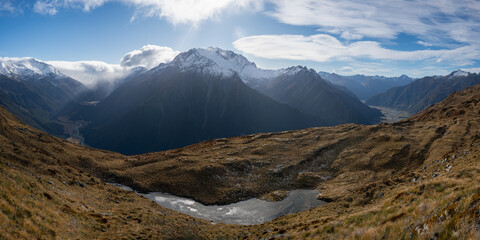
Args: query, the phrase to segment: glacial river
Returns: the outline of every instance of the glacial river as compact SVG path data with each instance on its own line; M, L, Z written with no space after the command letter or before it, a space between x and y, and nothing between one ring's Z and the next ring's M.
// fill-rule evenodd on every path
M206 206L193 200L163 193L155 192L144 194L138 193L144 196L164 207L196 217L212 221L233 224L247 225L260 224L274 219L287 214L303 211L325 204L326 203L316 198L321 192L314 190L299 189L290 191L286 198L281 201L275 202L266 201L254 198L247 200L227 205L214 205ZM112 184L125 190L132 191L129 187L118 184Z

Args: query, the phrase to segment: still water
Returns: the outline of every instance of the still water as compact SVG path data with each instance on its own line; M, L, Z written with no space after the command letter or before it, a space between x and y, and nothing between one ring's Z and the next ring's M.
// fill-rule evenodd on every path
M193 200L164 193L154 192L144 194L138 193L144 196L164 207L196 217L212 221L233 224L250 225L263 223L287 214L303 211L325 204L326 203L316 198L321 192L314 190L298 189L290 191L287 197L281 201L275 202L270 202L254 198L239 202L226 205L212 205L206 206ZM129 187L118 184L113 184L131 192L133 190Z

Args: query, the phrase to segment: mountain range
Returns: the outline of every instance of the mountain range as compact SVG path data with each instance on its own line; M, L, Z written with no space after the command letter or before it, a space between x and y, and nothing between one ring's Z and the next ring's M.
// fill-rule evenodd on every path
M323 80L312 70L300 67L278 70L265 70L258 68L244 57L235 53L216 48L194 49L180 54L170 63L162 64L146 72L137 75L117 88L106 98L95 105L75 108L75 112L64 112L70 119L90 122L82 131L89 145L116 151L127 154L135 154L181 147L209 139L264 132L290 130L318 126L334 125L344 123L355 123L370 124L378 122L381 115L379 111L370 108L362 103L350 93ZM308 88L311 94L301 94ZM275 85L274 89L265 87Z
M344 76L315 71L302 66L297 66L276 70L261 69L240 54L216 48L190 50L180 54L171 62L161 64L153 69L135 68L125 70L114 81L103 80L94 86L85 87L82 83L64 74L48 63L32 58L0 58L0 103L26 123L56 136L69 137L63 119L71 121L83 120L81 131L89 145L130 154L135 154L181 147L210 139L264 132L289 130L349 123L366 124L377 124L382 116L381 112L366 105L381 106L409 112L414 114L441 100L452 92L464 89L479 82L479 75L458 70L446 76L427 77L415 80L404 75L397 78L358 75ZM81 68L87 73L75 72L75 76L89 76L104 69L91 62L81 62ZM365 105L356 96L367 96L390 86L408 84L392 88L367 100Z
M62 136L63 132L63 127L51 119L51 116L64 107L66 103L73 99L80 94L88 92L88 90L84 85L60 72L50 65L34 58L0 58L0 104L13 113L23 121L37 128L58 136Z
M179 149L133 156L81 146L52 136L22 123L0 106L0 215L0 234L4 239L59 238L118 239L119 236L130 239L271 239L280 238L345 239L363 237L371 239L418 238L454 238L475 239L477 235L475 227L480 209L480 193L477 184L480 178L477 161L480 157L480 84L450 95L443 101L404 121L367 126L354 124L271 133L262 133L207 141ZM118 182L142 191L160 191L195 199L206 204L218 204L235 202L253 197L269 196L299 188L314 188L322 191L319 198L329 203L310 210L280 217L264 224L249 226L230 225L202 220L164 208L134 192L127 192L106 182Z
M392 87L403 86L408 84L415 80L405 75L401 75L400 77L393 77L375 76L357 75L345 76L339 75L335 73L319 72L318 74L323 78L337 85L343 86L352 92L361 100L366 100L373 96L384 92Z
M480 75L476 73L471 73L460 70L457 70L445 76L431 76L418 79L408 85L392 88L382 93L367 99L366 104L376 106L381 106L409 112L410 114L414 114L425 109L431 105L442 101L445 97L454 92L463 90L470 86L480 83Z
M256 85L255 89L281 103L284 103L297 109L307 114L320 117L326 121L331 125L336 125L344 123L372 124L378 123L381 113L377 110L371 108L360 102L356 96L347 90L333 84L330 84L319 76L313 69L308 69L305 67L297 66L288 68L271 78Z
M276 102L248 87L240 78L236 72L211 72L216 66L211 69L193 67L186 62L193 52L187 52L178 56L171 64L162 65L138 76L117 89L108 97L94 106L87 107L84 111L73 115L74 119L80 118L91 123L81 132L85 135L87 144L105 149L115 150L127 154L135 154L181 147L209 139L249 134L257 132L265 132L298 129L326 124L323 120L304 114L293 108Z

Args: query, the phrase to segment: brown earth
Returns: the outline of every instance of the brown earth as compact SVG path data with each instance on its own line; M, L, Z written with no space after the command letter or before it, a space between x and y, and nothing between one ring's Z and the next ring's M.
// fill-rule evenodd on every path
M0 152L1 190L0 235L9 238L28 238L39 236L63 238L72 234L76 238L182 238L284 238L418 238L423 239L478 238L480 227L480 185L479 151L480 141L480 85L451 95L444 101L406 120L396 123L372 126L352 125L260 134L208 141L176 150L133 156L125 156L111 152L82 147L50 136L20 123L4 110L0 109ZM285 216L261 225L245 226L216 225L165 209L143 198L105 184L97 178L121 183L142 191L161 191L192 198L207 204L229 203L252 197L277 196L272 192L300 188L319 188L322 192L321 198L331 203L305 212ZM140 233L153 234L148 237Z

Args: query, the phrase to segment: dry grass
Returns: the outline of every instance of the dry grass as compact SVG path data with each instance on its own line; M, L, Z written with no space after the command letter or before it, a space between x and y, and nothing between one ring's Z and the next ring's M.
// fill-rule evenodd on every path
M8 239L56 238L93 239L177 238L190 239L241 239L245 238L302 239L432 239L479 239L480 189L479 147L480 131L480 86L455 94L445 101L410 119L399 123L370 126L345 125L328 128L317 128L288 132L261 134L209 141L176 150L128 157L115 153L82 147L50 136L22 124L3 109L0 110L0 237ZM188 196L207 203L223 203L266 194L273 191L315 186L322 190L322 197L331 199L333 202L305 212L284 216L264 224L253 226L212 225L208 222L171 211L133 193L126 192L102 182L98 179L123 183L138 189L169 192L179 195Z
M92 159L100 159L124 157L118 154L98 150L88 149L54 138L22 124L6 112L1 112L0 121L0 239L194 239L209 239L226 235L217 228L228 230L232 227L221 224L217 225L163 208L157 204L132 192L127 192L107 184L90 174L75 167L87 166L92 163Z

